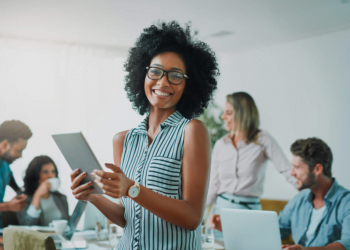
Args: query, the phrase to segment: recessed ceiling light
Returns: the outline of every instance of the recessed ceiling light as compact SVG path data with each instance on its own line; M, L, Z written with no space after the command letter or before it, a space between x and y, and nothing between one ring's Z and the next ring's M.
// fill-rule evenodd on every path
M208 37L222 37L231 35L235 34L231 31L224 30L208 35Z

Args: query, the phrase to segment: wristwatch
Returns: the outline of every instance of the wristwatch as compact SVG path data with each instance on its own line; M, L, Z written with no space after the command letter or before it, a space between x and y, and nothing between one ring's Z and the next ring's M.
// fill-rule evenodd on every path
M129 188L128 193L128 197L132 198L136 198L139 195L140 191L140 186L138 182L136 180L134 184L134 185Z

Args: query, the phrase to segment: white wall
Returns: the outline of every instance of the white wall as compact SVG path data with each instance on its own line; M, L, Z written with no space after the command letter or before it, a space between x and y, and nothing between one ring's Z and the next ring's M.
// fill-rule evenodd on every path
M11 166L15 178L19 186L23 185L24 172L31 160L36 156L45 154L53 158L58 167L61 184L60 191L67 195L71 213L74 208L76 201L71 193L69 174L71 170L52 138L52 134L58 133L82 131L90 144L101 164L108 162L113 162L112 145L112 138L116 133L136 126L142 118L133 110L129 101L127 100L123 82L124 74L123 69L124 55L109 49L100 49L78 46L21 40L2 38L0 42L0 123L6 120L17 119L26 123L32 130L33 136L29 141L21 159L15 161ZM10 200L15 194L11 188L7 188L4 200Z
M291 159L290 146L296 139L316 136L325 141L331 148L333 152L333 174L341 185L350 189L350 184L349 180L350 170L348 158L350 137L349 129L350 121L350 46L350 30L334 33L257 50L232 54L218 54L221 73L218 89L215 98L215 102L223 107L226 95L238 91L246 91L252 95L258 106L261 118L261 128L272 134L282 147L287 156ZM269 163L263 197L279 199L290 199L297 193L274 168L272 163Z
M61 191L68 196L71 212L76 202L70 192L69 167L51 138L51 134L60 132L83 131L101 163L112 161L112 137L117 132L136 126L142 118L134 112L125 96L122 67L125 54L121 55L114 51L75 46L8 39L0 39L0 87L2 96L0 100L0 123L9 119L20 119L30 126L34 134L30 140L22 158L16 161L11 167L18 184L22 185L23 173L31 159L36 155L46 154L52 157L58 165L62 182ZM350 135L347 128L350 123L349 101L350 87L350 49L350 29L340 32L248 52L218 55L221 73L215 99L216 104L223 106L226 94L238 91L248 91L255 99L261 115L262 127L273 135L281 145L287 156L291 158L289 147L296 139L317 136L326 141L333 151L334 156L333 173L340 183L350 189L350 171L346 155L349 151ZM269 163L263 198L290 199L296 194L296 190L287 183ZM14 194L8 187L4 200L10 200Z

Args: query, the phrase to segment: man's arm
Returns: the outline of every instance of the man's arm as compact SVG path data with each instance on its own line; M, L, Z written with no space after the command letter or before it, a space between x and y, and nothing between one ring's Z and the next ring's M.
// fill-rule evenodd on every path
M4 203L0 203L0 212L4 212L9 210L8 203L10 202L2 202Z
M290 200L281 212L280 211L279 218L279 223L281 238L283 238L289 236L291 233L291 220L294 204L293 206L294 200L293 198L291 201Z
M335 242L323 247L304 247L300 245L286 246L282 246L282 249L285 250L347 250L342 244L338 242Z
M17 212L22 210L24 209L26 204L26 200L27 196L23 194L21 195L15 196L12 200L8 202L0 203L0 212L9 211Z
M21 190L17 184L15 180L13 175L12 175L8 185L18 194Z

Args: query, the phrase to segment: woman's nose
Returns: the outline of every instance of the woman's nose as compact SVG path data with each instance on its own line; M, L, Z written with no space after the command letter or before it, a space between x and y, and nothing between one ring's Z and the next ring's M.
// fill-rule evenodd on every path
M169 86L170 83L169 83L165 72L161 79L160 78L157 82L158 85L163 86Z

